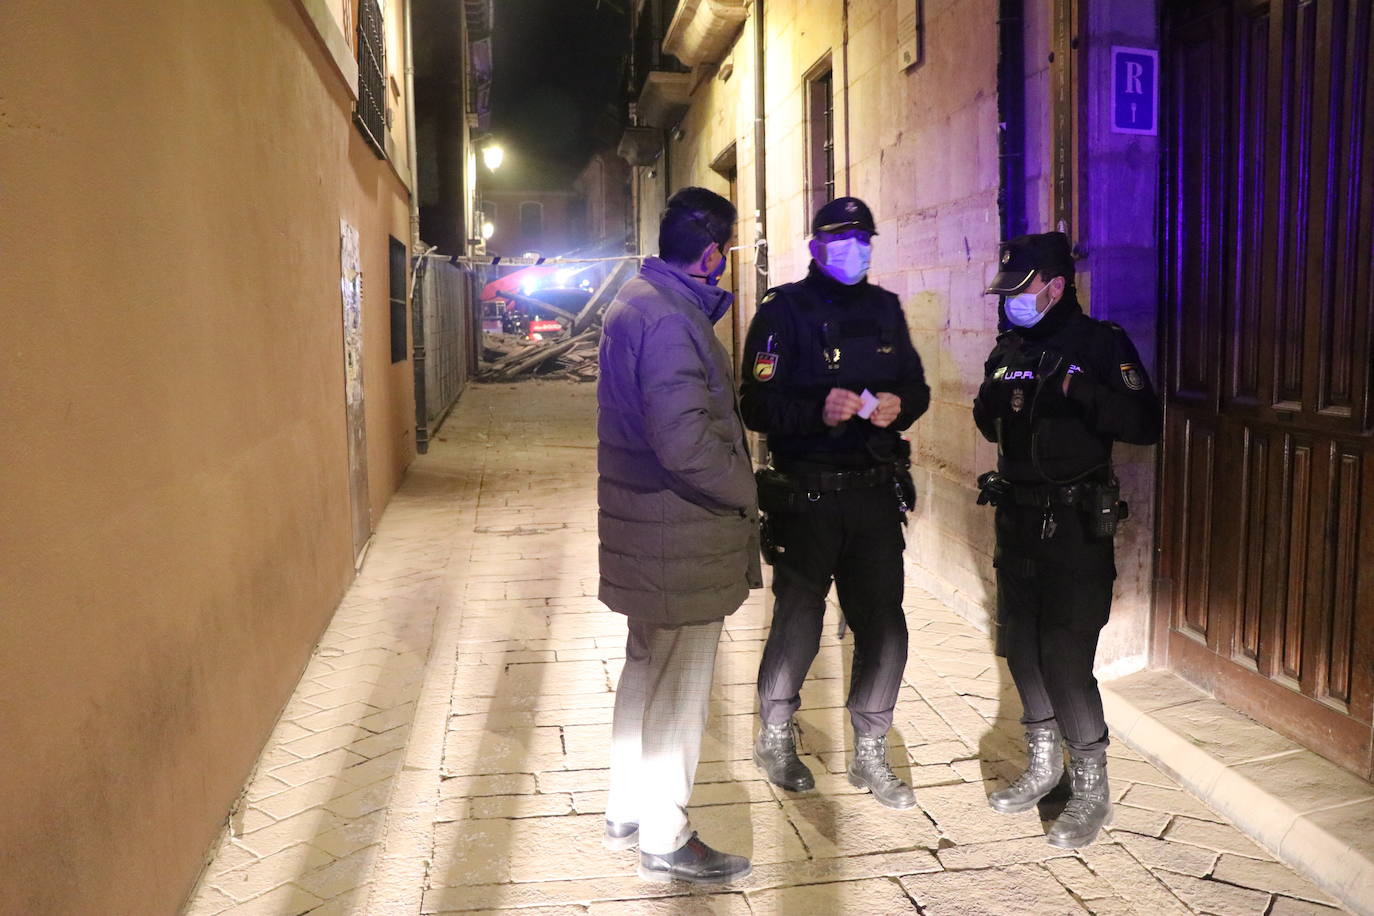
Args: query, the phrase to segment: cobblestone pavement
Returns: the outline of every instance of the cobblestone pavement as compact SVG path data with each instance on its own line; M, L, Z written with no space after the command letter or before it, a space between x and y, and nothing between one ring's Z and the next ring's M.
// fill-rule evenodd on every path
M918 808L889 812L849 786L843 774L852 740L842 706L849 654L831 626L803 694L801 745L819 785L797 796L767 785L749 759L755 720L754 679L769 616L761 591L726 623L693 806L693 821L708 842L753 857L755 871L739 886L712 893L638 881L635 851L607 852L600 845L613 692L623 658L625 623L596 602L594 388L589 385L531 383L470 389L384 515L363 571L341 605L262 755L255 774L186 914L405 914L516 910L527 916L695 913L712 914L1223 914L1335 913L1320 890L1273 859L1120 742L1109 751L1116 824L1098 843L1076 854L1049 847L1037 813L999 817L984 800L1020 762L1017 695L986 637L926 594L908 589L911 654L892 738L894 766L917 787Z

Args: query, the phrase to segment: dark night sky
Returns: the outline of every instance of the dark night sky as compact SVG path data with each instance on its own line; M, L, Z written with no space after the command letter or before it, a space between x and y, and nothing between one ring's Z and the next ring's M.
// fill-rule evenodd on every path
M492 105L492 132L508 152L498 182L517 181L521 173L543 174L566 186L600 145L614 142L615 134L598 136L597 123L608 105L615 104L617 117L623 118L622 67L628 44L628 20L625 9L633 0L495 0Z

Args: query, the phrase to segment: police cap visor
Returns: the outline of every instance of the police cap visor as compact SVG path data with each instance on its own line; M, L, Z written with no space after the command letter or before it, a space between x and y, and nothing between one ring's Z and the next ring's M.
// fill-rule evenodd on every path
M812 222L812 234L823 232L833 233L849 229L861 229L873 235L878 235L871 210L865 203L857 198L849 197L841 197L827 203L817 211Z
M1040 271L1072 277L1075 269L1068 238L1061 231L1020 236L1003 243L1000 249L999 271L985 290L985 294L1015 295L1023 291Z

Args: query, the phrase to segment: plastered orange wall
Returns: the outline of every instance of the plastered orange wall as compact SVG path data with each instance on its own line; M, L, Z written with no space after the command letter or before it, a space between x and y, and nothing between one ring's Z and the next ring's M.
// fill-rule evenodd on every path
M350 120L351 98L293 0L123 0L6 0L0 7L0 727L0 914L169 914L177 911L316 640L353 576L343 400L339 220L345 217L361 231L370 496L375 521L413 456L411 362L389 363L387 235L408 238L407 192L389 168L368 151Z

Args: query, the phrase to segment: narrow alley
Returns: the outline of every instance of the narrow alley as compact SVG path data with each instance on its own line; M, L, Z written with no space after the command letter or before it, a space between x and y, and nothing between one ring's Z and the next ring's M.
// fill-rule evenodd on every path
M189 908L188 916L391 914L518 911L525 916L679 913L830 914L1291 914L1336 913L1320 890L1273 859L1119 740L1111 746L1115 825L1102 840L1076 854L1048 846L1035 813L1004 817L988 809L985 795L1020 764L1018 699L986 636L911 585L905 602L912 646L892 741L893 766L916 787L918 808L885 810L847 784L845 750L852 742L843 709L847 654L830 623L799 714L802 750L819 777L816 790L792 796L767 784L749 758L756 723L754 681L770 613L762 590L727 622L719 652L711 714L693 801L694 823L711 842L754 858L754 873L737 886L701 891L638 880L635 851L607 852L601 845L613 692L624 651L625 622L596 601L595 386L531 381L469 390L382 516L367 562L329 626L263 754Z

